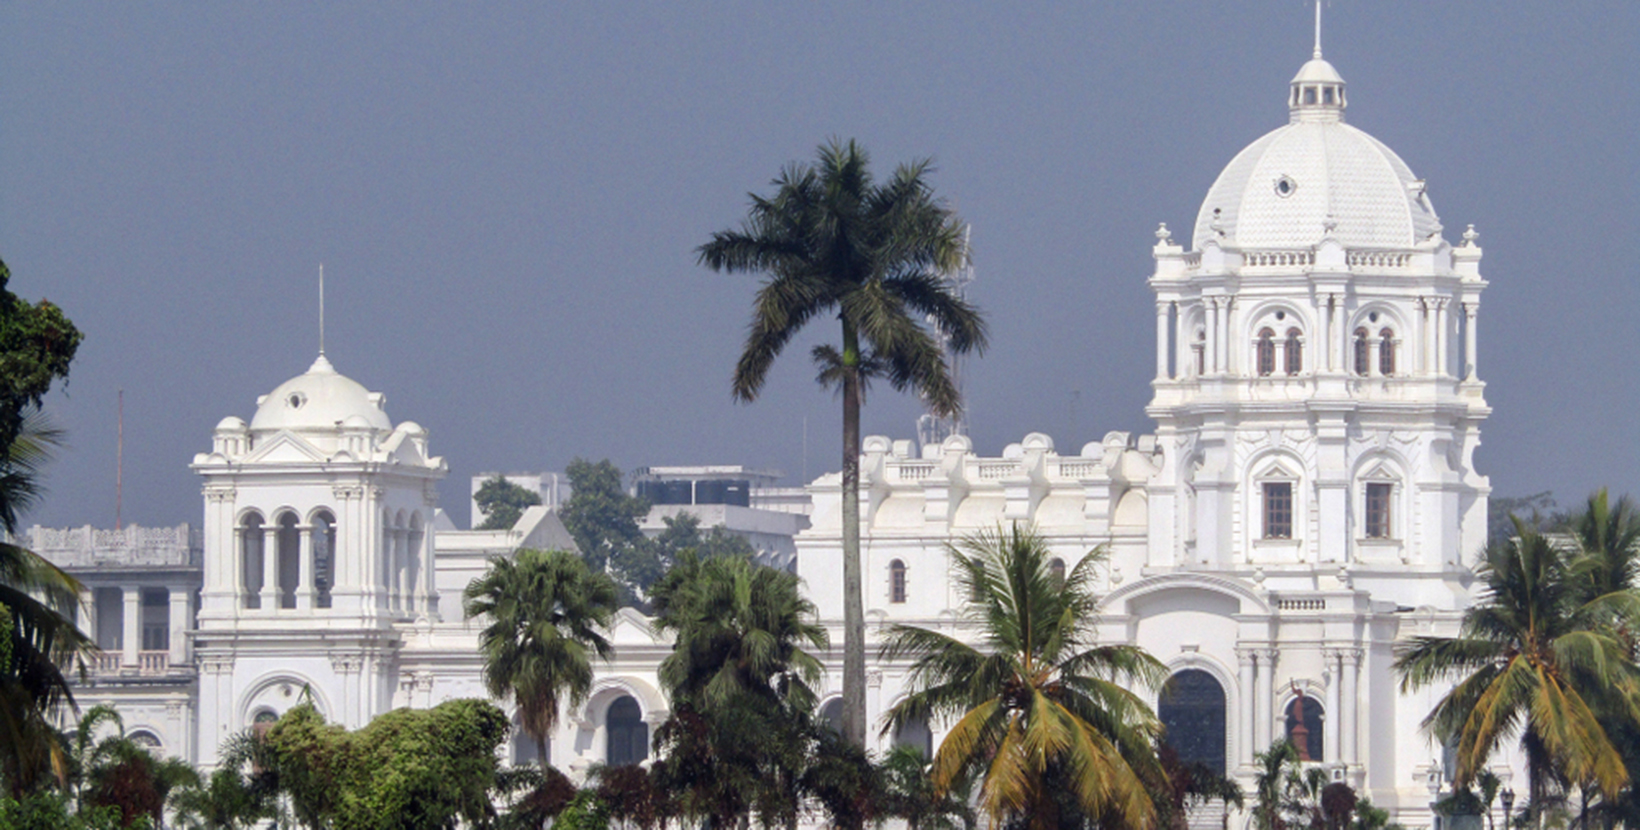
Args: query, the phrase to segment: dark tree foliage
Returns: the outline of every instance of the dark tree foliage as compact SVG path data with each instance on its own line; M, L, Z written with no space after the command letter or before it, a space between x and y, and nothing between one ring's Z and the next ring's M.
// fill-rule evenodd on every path
M1514 519L1518 518L1538 532L1553 532L1565 529L1572 519L1571 511L1559 509L1551 490L1520 497L1492 496L1488 502L1488 542L1495 544L1508 540L1516 534Z
M652 540L663 566L669 568L688 551L702 558L731 557L752 558L757 552L746 538L730 532L719 524L702 533L699 517L681 512L675 515L662 518L666 528Z
M83 336L57 306L44 299L33 305L6 290L11 275L4 263L0 261L0 456L18 436L28 410L39 406L54 381L67 379L69 367Z
M641 830L660 830L673 814L674 807L667 793L657 784L654 774L643 766L634 764L615 767L606 767L595 771L595 791L599 800L608 806L610 818L624 826Z
M527 507L540 505L542 501L539 493L514 483L499 474L484 481L473 498L486 519L476 529L487 530L510 529L515 525Z
M652 546L642 533L637 522L648 514L650 506L647 500L630 495L625 489L623 472L607 459L595 463L576 457L565 470L573 491L562 512L562 519L591 571L608 572L622 585L622 605L640 605L644 594L665 569Z
M551 766L524 766L498 771L494 792L512 805L494 821L491 830L543 830L567 808L580 791L562 772ZM521 796L515 795L520 791L525 793Z

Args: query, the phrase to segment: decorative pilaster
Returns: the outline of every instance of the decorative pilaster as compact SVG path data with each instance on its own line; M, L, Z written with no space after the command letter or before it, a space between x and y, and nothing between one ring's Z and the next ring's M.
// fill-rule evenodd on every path
M1328 763L1333 763L1339 760L1339 725L1342 719L1340 715L1340 689L1341 681L1339 669L1340 651L1336 649L1323 649L1322 653L1323 657L1326 695L1324 727L1323 760Z
M141 588L128 586L123 588L122 651L122 665L126 667L136 667L139 662L139 653L141 638Z
M1358 648L1340 650L1341 665L1343 677L1343 700L1338 717L1341 733L1339 759L1347 764L1354 765L1360 761L1357 752L1358 723L1357 716L1360 703L1358 685L1358 670L1364 652Z
M1156 305L1156 347L1157 351L1156 360L1156 380L1163 380L1170 379L1168 368L1168 354L1169 350L1168 335L1168 317L1172 303L1165 301L1159 301Z
M1273 718L1273 706L1274 702L1273 685L1274 672L1279 653L1275 648L1261 648L1256 650L1258 661L1258 669L1254 707L1256 723L1257 747L1266 748L1274 741Z
M185 587L169 586L169 610L168 624L169 654L168 659L171 666L178 667L188 665L188 650L187 633L190 622L190 593Z
M1254 708L1256 699L1257 649L1237 648L1236 652L1238 660L1238 696L1240 704L1237 709L1237 733L1240 746L1238 754L1240 763L1250 765L1254 762L1254 754L1260 750L1254 734L1255 724Z
M1462 304L1465 317L1465 357L1466 365L1463 378L1471 381L1477 379L1478 363L1476 351L1477 345L1477 332L1476 328L1478 305L1472 302Z
M299 609L310 609L314 607L314 572L312 535L316 525L305 524L295 527L298 538L298 580L295 593L295 607Z

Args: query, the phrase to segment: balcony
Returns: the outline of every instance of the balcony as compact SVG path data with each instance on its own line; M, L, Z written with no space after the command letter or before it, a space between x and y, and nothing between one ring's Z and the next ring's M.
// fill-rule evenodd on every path
M137 652L137 661L135 665L124 665L122 651L101 651L88 662L87 669L92 680L109 680L138 677L162 677L193 673L193 666L185 663L173 664L168 650L146 650Z

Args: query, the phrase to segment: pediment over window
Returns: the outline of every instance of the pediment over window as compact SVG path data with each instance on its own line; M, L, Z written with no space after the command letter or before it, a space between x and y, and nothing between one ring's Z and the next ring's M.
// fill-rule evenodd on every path
M1257 476L1257 480L1297 480L1302 476L1293 470L1289 464L1280 460L1263 469Z

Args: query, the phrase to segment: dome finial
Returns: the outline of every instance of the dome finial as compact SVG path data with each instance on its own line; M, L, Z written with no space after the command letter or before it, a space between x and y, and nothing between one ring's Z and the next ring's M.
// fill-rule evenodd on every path
M1313 59L1321 59L1323 56L1321 45L1321 0L1316 0L1315 7L1315 34L1313 54Z
M319 265L319 295L318 318L319 329L318 334L318 351L320 358L325 354L324 340L325 327L324 314L324 271L322 261Z

